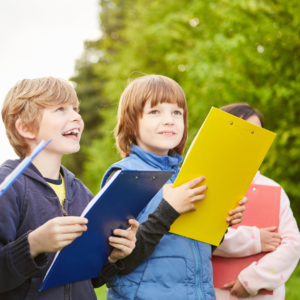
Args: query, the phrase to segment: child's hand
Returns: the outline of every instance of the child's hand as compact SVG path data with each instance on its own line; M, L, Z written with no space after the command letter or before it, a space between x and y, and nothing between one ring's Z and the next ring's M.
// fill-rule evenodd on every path
M82 235L82 232L87 230L87 225L88 221L86 218L71 216L67 216L63 217L57 217L50 220L44 224L28 234L28 240L30 247L30 253L33 258L37 256L42 253L49 252L56 252L60 250L69 244L78 237Z
M231 291L231 295L233 295L237 297L238 298L245 298L250 297L250 295L244 287L240 282L239 279L237 279L229 283L224 285L224 288L230 288L232 287Z
M229 217L225 220L231 225L235 225L241 223L243 219L243 213L246 209L246 207L244 206L248 201L249 200L245 197L240 201L239 202L239 206L233 210L229 212L230 217Z
M163 197L177 212L181 214L190 211L195 211L196 209L194 202L202 200L205 198L205 194L201 194L207 190L207 185L202 186L194 188L197 185L205 180L203 176L192 180L176 188L172 188L172 184L166 184L163 188Z
M265 228L260 229L261 250L261 252L266 252L275 251L277 248L281 243L281 238L279 234L274 232L273 232L276 228L276 226L273 227Z
M111 263L115 263L118 259L122 259L126 257L131 254L135 247L136 239L136 235L139 225L138 221L134 220L135 219L131 219L128 221L130 225L131 223L131 227L126 230L119 229L115 229L113 233L118 236L121 236L119 237L109 237L109 244L114 247L114 248L108 259Z

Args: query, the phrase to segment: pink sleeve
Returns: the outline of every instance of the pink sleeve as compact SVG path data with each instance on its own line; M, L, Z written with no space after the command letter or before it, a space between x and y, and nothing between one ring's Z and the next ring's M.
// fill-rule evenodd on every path
M228 228L228 232L225 234L224 241L217 248L212 254L216 256L227 257L243 257L256 254L261 252L260 232L257 227L241 226L237 228L239 229Z
M300 255L300 248L299 231L291 209L289 199L282 188L281 198L281 202L278 233L279 233L282 239L282 243L274 252L270 252L257 262L255 262L245 269L239 274L238 278L250 295L253 296L257 294L259 289L273 290L284 284L291 275L298 263Z

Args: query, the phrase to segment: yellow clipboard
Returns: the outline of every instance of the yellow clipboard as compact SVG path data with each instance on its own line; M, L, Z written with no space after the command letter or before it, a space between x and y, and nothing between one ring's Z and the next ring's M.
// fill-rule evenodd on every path
M196 203L197 210L183 214L175 221L171 227L170 232L176 234L200 241L217 246L219 245L228 227L227 219L229 211L237 207L238 203L245 195L254 177L269 149L276 135L276 134L216 108L212 107L206 119L189 149L179 174L173 186L175 188L197 177L205 176L206 180L203 184L207 184L208 188L205 199Z

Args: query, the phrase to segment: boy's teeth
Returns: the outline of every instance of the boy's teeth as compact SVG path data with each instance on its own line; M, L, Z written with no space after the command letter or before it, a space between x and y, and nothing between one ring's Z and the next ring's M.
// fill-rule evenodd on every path
M63 134L73 134L71 133L75 134L78 134L79 132L79 130L77 129L73 129L75 130L71 130Z

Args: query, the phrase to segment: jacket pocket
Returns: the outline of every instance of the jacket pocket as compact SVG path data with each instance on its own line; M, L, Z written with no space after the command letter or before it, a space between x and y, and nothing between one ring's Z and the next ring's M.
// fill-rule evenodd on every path
M37 294L43 278L33 277L31 279L30 287L26 297L25 300L31 300L35 299Z
M188 288L187 267L185 259L181 257L161 257L159 258L155 258L149 259L147 264L141 281L135 297L135 300L141 299L146 300L170 299L175 300L181 300L188 299Z

